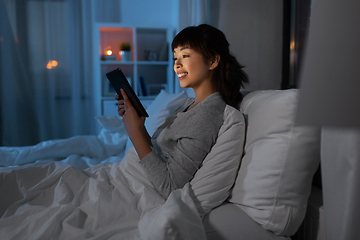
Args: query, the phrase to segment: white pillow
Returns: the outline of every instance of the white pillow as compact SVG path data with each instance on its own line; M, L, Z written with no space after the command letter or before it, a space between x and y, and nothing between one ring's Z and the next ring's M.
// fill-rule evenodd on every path
M164 122L166 118L170 115L182 104L188 99L188 94L184 91L177 94L173 94L169 93L162 89L161 91L152 102L146 109L149 115L145 122L145 127L151 137L158 127ZM129 138L126 148L126 152L133 146Z
M236 204L254 220L265 228L279 235L290 236L296 232L304 217L306 210L307 202L311 189L312 178L319 165L320 157L320 130L316 128L294 125L297 101L297 90L271 90L269 91L257 91L246 95L240 107L247 120L247 131L244 157L229 201Z
M228 198L230 194L230 190L234 183L237 174L243 151L243 147L245 135L245 121L243 115L236 109L227 105L224 112L224 122L219 131L217 140L215 144L204 160L202 165L196 173L190 183L193 194L193 198L196 206L201 217L207 214L214 208L218 206Z
M156 97L152 103L148 106L147 111L149 115L145 122L145 127L151 137L158 127L164 122L166 118L176 110L188 97L187 93L184 91L180 93L176 94L172 94L165 91L166 90L162 90Z

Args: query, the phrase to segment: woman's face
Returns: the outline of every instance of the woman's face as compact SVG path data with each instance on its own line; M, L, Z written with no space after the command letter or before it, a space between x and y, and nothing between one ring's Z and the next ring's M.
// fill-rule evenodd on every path
M210 65L210 61L206 64L202 56L202 55L188 47L180 46L174 49L174 70L178 77L181 87L186 88L192 88L195 90L200 87L205 83L210 83L207 81L211 81Z

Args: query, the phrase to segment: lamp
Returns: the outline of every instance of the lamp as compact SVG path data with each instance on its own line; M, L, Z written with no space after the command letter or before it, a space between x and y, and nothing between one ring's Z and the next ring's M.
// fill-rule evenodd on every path
M110 46L109 45L106 51L106 55L108 56L111 56L113 53Z
M106 50L105 49L104 53L102 57L102 60L106 60L104 61L108 60L112 61L116 60L116 56L113 53L113 52L111 48L111 46L108 46Z
M326 239L357 239L360 235L360 229L358 225L360 220L360 92L360 0L315 0L312 5L309 34L302 71L300 77L300 93L296 121L301 124L322 125L321 161L324 204L325 228Z

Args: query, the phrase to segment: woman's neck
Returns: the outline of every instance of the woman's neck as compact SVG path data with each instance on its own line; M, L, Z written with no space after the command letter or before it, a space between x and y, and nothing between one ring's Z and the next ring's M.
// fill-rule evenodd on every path
M214 90L216 89L208 88L203 88L194 90L195 92L195 100L192 105L188 108L188 110L194 107L199 103L201 102L206 98L212 94L218 91Z

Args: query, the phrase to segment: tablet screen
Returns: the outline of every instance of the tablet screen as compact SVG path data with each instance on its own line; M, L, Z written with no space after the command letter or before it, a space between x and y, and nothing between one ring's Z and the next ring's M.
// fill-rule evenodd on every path
M106 73L106 75L108 79L114 88L117 93L122 97L120 90L121 89L123 89L140 116L143 116L148 117L148 114L140 101L132 88L128 82L125 76L119 67L116 69L110 72Z

